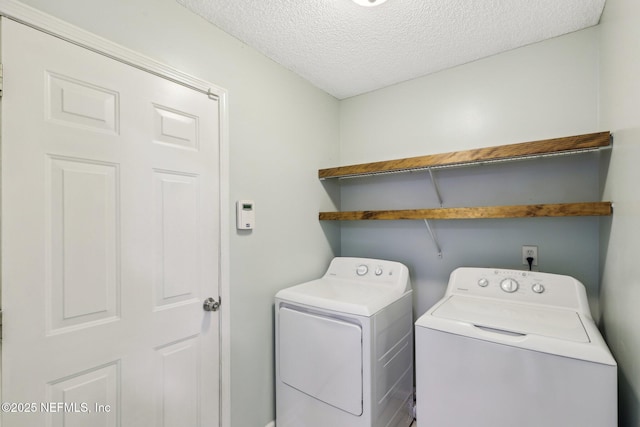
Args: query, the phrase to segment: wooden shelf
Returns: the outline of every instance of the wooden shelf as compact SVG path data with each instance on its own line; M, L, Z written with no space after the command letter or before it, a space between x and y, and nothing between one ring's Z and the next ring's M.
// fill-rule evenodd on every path
M585 203L543 204L504 206L470 207L397 210L330 212L320 212L319 220L423 220L480 219L513 218L548 217L595 216L608 216L612 214L612 202L587 202Z
M384 173L390 173L426 169L477 164L486 162L521 159L551 155L579 153L587 151L591 151L610 146L610 131L602 132L499 146L415 157L393 160L337 167L319 170L318 175L320 179L353 177Z

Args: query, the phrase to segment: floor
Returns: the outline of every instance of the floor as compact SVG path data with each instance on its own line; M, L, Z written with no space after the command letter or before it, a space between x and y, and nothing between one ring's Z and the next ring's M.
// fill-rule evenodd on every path
M417 426L417 422L414 420L410 427L415 427Z

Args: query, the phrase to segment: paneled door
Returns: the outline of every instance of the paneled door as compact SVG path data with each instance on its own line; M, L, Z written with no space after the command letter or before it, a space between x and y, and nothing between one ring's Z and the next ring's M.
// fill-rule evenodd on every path
M2 101L2 206L1 210L3 335L2 347L2 422L7 427L59 426L76 427L178 427L219 426L219 342L218 313L202 309L205 298L218 296L219 258L219 102L204 94L10 20L2 19L2 54L4 90Z

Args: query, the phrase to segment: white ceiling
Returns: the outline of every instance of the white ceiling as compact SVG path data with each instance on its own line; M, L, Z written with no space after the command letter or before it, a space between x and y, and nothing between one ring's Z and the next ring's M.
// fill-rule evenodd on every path
M256 49L339 99L350 97L519 47L595 25L599 22L605 0L390 0L376 7L358 6L350 0L176 0L181 4L208 20L221 29Z

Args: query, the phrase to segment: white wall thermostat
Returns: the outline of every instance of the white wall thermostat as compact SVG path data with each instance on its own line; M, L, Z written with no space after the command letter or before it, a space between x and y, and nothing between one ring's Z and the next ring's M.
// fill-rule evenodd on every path
M250 200L238 200L236 203L236 208L237 230L250 230L254 228L255 224L255 205L254 201Z

